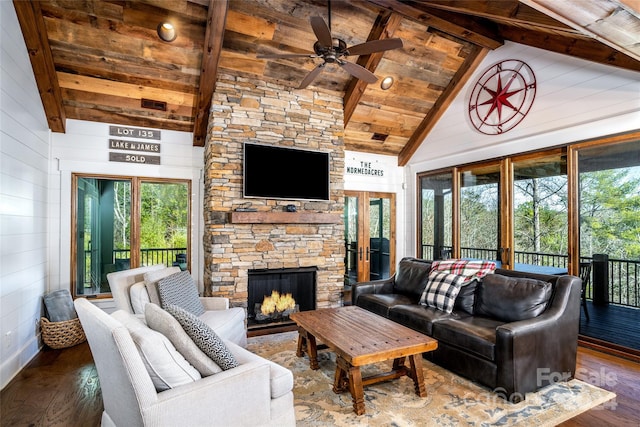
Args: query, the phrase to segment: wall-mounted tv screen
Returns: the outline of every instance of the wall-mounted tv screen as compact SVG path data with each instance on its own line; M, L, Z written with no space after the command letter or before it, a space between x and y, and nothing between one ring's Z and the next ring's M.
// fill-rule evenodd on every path
M266 145L253 143L244 143L243 189L244 197L301 200L329 200L330 196L329 153L324 152Z

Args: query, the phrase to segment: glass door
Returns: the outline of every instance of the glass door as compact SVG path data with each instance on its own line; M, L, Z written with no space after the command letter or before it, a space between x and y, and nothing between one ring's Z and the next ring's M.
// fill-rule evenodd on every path
M515 258L514 269L518 270L544 274L566 274L568 270L568 195L567 160L564 149L555 152L513 158L513 219Z
M477 259L503 261L507 264L509 255L506 251L509 245L501 246L501 193L500 189L501 177L501 167L499 163L475 166L467 170L460 170L460 205L459 209L460 215L459 225L460 245L460 258Z
M345 285L349 287L352 283L389 278L394 272L395 260L395 194L387 193L361 192L353 192L345 191Z
M154 182L142 181L140 185L140 265L144 266L158 264L163 264L171 266L179 266L183 271L188 269L188 258L187 253L189 234L189 184L185 182Z
M420 242L419 254L423 259L436 260L446 259L454 257L452 236L453 208L453 172L435 174L419 177L420 193L420 210L421 226L419 230Z

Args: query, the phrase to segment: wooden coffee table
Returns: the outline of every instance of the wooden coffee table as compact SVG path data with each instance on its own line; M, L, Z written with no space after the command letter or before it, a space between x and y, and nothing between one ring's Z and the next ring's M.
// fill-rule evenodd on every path
M301 357L306 353L309 357L311 369L318 369L317 352L317 339L336 353L337 366L334 379L333 392L340 393L349 390L352 396L354 410L357 415L365 414L363 387L368 385L401 377L405 375L413 379L417 396L423 397L427 396L422 369L422 353L437 349L437 341L423 334L356 306L347 306L294 313L289 316L298 326L299 337L296 356ZM364 378L361 374L360 367L365 365L393 359L393 367L391 371ZM403 363L408 356L409 368Z

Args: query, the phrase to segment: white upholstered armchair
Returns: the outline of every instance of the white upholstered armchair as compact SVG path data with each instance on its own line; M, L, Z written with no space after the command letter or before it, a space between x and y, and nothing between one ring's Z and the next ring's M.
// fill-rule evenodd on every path
M159 392L154 385L144 361L129 330L113 316L106 313L85 299L76 299L75 306L89 343L98 372L104 404L102 426L218 426L295 426L295 415L293 401L293 376L289 370L256 355L230 342L224 341L240 365L234 368Z
M147 284L180 271L179 267L167 267L161 264L109 273L107 277L117 309L138 315L143 317L145 304L151 302L150 296L147 290ZM222 338L245 348L247 341L245 320L246 316L244 308L237 307L229 308L229 299L222 297L199 297L206 311L200 318Z

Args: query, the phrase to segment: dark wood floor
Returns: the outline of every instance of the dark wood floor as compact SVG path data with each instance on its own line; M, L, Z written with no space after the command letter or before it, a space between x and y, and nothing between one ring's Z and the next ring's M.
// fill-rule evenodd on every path
M593 305L591 301L587 301L587 310L589 314L588 322L583 309L581 309L580 334L584 336L606 341L635 350L640 354L640 309L610 304L605 306Z
M64 350L53 350L46 348L0 392L0 426L45 426L49 427L76 426L98 426L103 408L98 378L88 345L86 343ZM640 364L627 359L606 354L587 348L579 347L577 378L615 392L617 396L614 402L586 412L562 424L565 427L588 427L618 426L633 427L640 426Z

